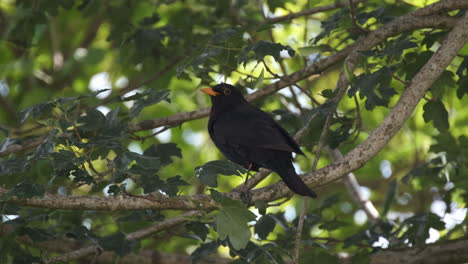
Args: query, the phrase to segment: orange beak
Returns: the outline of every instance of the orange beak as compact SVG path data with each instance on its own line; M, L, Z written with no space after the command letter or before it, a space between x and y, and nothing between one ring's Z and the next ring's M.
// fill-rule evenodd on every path
M199 90L211 96L215 96L219 95L219 93L215 91L211 88L203 88Z

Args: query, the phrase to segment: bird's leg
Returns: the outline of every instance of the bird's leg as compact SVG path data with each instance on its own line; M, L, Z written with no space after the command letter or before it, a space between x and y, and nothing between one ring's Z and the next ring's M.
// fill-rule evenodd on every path
M251 197L250 196L250 191L248 185L248 180L250 175L251 177L250 171L253 165L250 161L249 164L247 168L247 173L246 178L244 183L243 192L243 200L247 203L245 204L249 204L250 202Z

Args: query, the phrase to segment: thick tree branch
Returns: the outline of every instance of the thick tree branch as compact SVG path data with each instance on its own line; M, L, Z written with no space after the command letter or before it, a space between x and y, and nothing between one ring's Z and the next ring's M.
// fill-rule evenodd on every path
M85 246L78 241L72 239L64 238L53 239L39 242L35 242L27 235L16 237L16 241L24 245L41 250L43 256L53 253L64 254L66 255L57 256L45 260L45 263L53 263L57 261L68 261L80 259L87 262L78 262L81 263L113 263L116 259L116 254L112 251L100 251L96 248L91 251L89 246ZM183 254L170 254L153 250L142 249L141 251L135 253L131 253L123 257L119 257L119 263L123 264L127 263L152 264L150 263L167 264L177 264L192 263L191 257ZM159 232L184 223L180 221L181 217L190 216L196 216L198 212L188 212L178 217L176 217L153 225L136 232L131 233L129 239L140 239ZM17 226L4 223L0 225L0 237L14 233ZM196 263L228 263L233 260L219 257L213 256L201 260ZM91 253L86 255L82 253ZM151 231L150 233L145 233Z
M334 55L325 58L316 63L309 66L299 71L285 77L286 81L281 80L269 85L258 91L246 96L248 101L252 101L274 93L279 90L316 74L320 74L331 66L345 59L355 47L361 47L362 40L360 40ZM452 29L457 19L443 15L435 15L424 17L415 17L406 15L404 20L398 20L402 24L390 23L391 30L387 24L378 30L378 34L373 34L379 38L374 40L374 45L383 41L388 37L397 35L404 32L422 28L433 28ZM162 118L142 121L137 123L129 123L129 131L133 132L151 129L166 126L176 126L188 121L202 118L208 116L209 112L209 108L203 108L189 112L183 112ZM22 148L15 148L15 150L0 152L0 156L4 156L24 149ZM28 145L27 149L40 145L42 141L36 141L34 145ZM464 8L468 8L468 0L459 0L464 4ZM434 8L430 9L435 12Z
M136 263L141 264L191 264L193 263L191 256L183 254L176 254L174 253L170 254L153 250L143 250L140 252L130 254L118 259L118 264L134 264ZM88 257L89 261L95 261L93 263L98 264L115 263L116 257L113 252L106 251L102 253L102 254L95 258ZM224 264L231 263L232 259L225 258L214 256L209 256L195 262L198 264Z
M466 0L442 0L435 3L420 9L418 9L413 12L415 16L426 16L436 14L440 14L459 9L463 9L467 8L468 1Z
M247 101L252 101L266 96L272 94L281 89L291 85L315 74L319 74L321 73L333 65L343 60L348 55L352 48L351 46L350 46L334 55L324 58L318 62L290 75L286 76L281 80L266 86L264 88L246 96ZM132 132L151 129L167 125L175 126L187 121L193 120L205 117L209 115L210 108L204 108L189 112L183 112L175 114L174 115L158 119L146 120L136 123L129 124L129 131Z
M415 16L411 13L402 17L398 18L393 22L383 26L374 32L372 43L369 47L373 47L378 43L383 42L386 38L417 29L426 28L452 29L457 19L445 15L421 16ZM283 79L271 84L256 92L246 96L247 101L252 101L274 93L279 90L305 79L313 75L322 73L325 70L346 58L355 47L362 48L362 42L369 38L365 38L349 46L335 54L324 58L317 62L305 68L290 75L282 77ZM203 108L189 112L183 112L162 118L142 121L137 123L129 123L129 131L132 132L151 129L167 125L174 126L180 125L184 122L205 117L209 115L209 108ZM465 8L468 8L468 0L462 0L465 4Z
M370 264L391 264L395 263L416 264L447 264L464 263L468 262L468 240L459 240L457 241L453 241L436 244L431 244L423 248L408 248L396 250L391 249L380 251L370 256Z
M466 19L461 19L454 30L450 34L441 47L431 59L415 77L410 85L405 91L397 104L389 115L379 127L370 135L368 139L346 155L342 161L335 163L311 173L306 174L305 182L312 187L324 185L336 180L342 176L362 166L384 147L387 142L394 136L409 116L424 93L437 78L440 73L445 69L460 48L466 42L465 38L467 33L463 28ZM153 201L131 197L60 196L48 194L44 197L36 197L27 199L13 198L5 202L36 207L90 210L122 210L145 209L181 209L185 210L216 209L216 204L208 196L204 195L171 197L163 198L158 201ZM360 49L367 49L379 43L388 37L399 33L403 30L408 30L413 27L411 21L417 21L417 25L421 26L421 20L425 25L434 23L433 17L426 17L422 20L406 15L382 28L373 32L360 43ZM289 191L285 188L283 183L278 183L252 191L252 201L262 200L267 201L275 200L288 195ZM239 198L239 193L230 193L231 198ZM6 193L6 189L0 189L0 194Z
M101 196L67 196L47 194L43 197L21 198L13 197L3 202L33 207L55 209L84 210L98 210L103 211L126 210L151 209L165 209L188 210L202 210L217 209L216 203L206 195L180 196L174 197L162 196L155 198L149 196L147 199L136 196L109 196L105 197ZM0 187L0 197L9 191Z
M327 184L362 166L380 150L400 128L408 117L426 90L437 78L436 73L443 71L449 63L446 53L450 52L454 56L459 49L453 49L456 42L459 46L465 44L460 37L449 43L445 42L431 60L421 71L406 90L393 110L381 125L371 135L366 141L347 154L343 160L318 170L313 173L308 173L304 179L307 184L313 187ZM185 210L216 209L216 204L207 195L181 196L175 198L167 197L152 201L133 197L112 197L47 195L43 197L37 197L26 199L13 197L5 202L34 207L90 210L121 210L144 209L181 209ZM442 16L437 19L433 17L415 17L409 14L399 18L370 34L364 39L359 41L357 46L361 50L369 49L387 38L412 29L428 27L450 27L453 23L453 19ZM282 182L252 191L252 201L262 200L267 201L275 200L288 195L289 191ZM280 81L267 87L273 90L286 84ZM352 58L357 57L349 55L348 60L349 69L354 69ZM453 34L460 34L460 26L448 36L453 38ZM434 64L433 59L444 55L444 62L437 58L438 64ZM230 197L238 199L239 193L229 193ZM260 96L267 89L263 89L253 96ZM0 189L0 195L8 191L4 189ZM311 65L313 70L318 66ZM340 81L347 82L343 77ZM353 55L359 52L354 50ZM459 24L465 20L460 20ZM302 74L296 73L292 75Z
M406 88L399 100L393 109L378 128L372 132L370 136L362 143L345 155L343 160L325 167L315 172L306 174L304 181L311 186L319 186L327 184L338 179L344 175L361 167L380 151L401 128L427 90L437 79L457 54L460 49L468 42L468 31L465 30L468 26L468 11L463 18L458 21L455 28L449 33L446 39L437 51L413 79L410 86ZM379 38L383 37L387 30L392 31L398 28L405 27L405 23L412 21L414 17L405 16L389 24L385 31L381 32L377 30L371 33L365 41L361 42L360 49L364 50L376 44ZM273 185L254 191L252 197L253 200L272 200L287 195L288 191L281 182ZM352 60L348 66L355 64ZM358 50L352 52L357 54ZM350 55L350 58L357 58Z
M40 145L44 143L47 138L48 137L42 136L26 141L21 144L14 144L8 145L6 149L5 150L0 152L0 157L7 156L10 154L29 150L35 148Z

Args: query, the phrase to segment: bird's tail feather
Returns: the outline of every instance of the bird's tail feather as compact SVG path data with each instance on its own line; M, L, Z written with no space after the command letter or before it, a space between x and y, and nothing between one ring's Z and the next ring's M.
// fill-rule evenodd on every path
M279 175L288 187L294 192L300 195L312 197L312 198L316 198L317 194L308 187L296 173L292 164L287 164L289 166L284 166L286 164L282 164L284 165L282 166L278 166L279 168L275 170Z

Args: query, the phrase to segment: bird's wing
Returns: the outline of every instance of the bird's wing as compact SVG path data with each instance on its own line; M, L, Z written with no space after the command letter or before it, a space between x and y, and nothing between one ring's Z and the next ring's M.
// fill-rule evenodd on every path
M291 137L282 127L277 124L271 116L256 107L248 105L248 107L243 107L221 114L212 122L210 134L219 142L224 142L231 145L244 145L242 146L279 150L303 154L296 142Z

